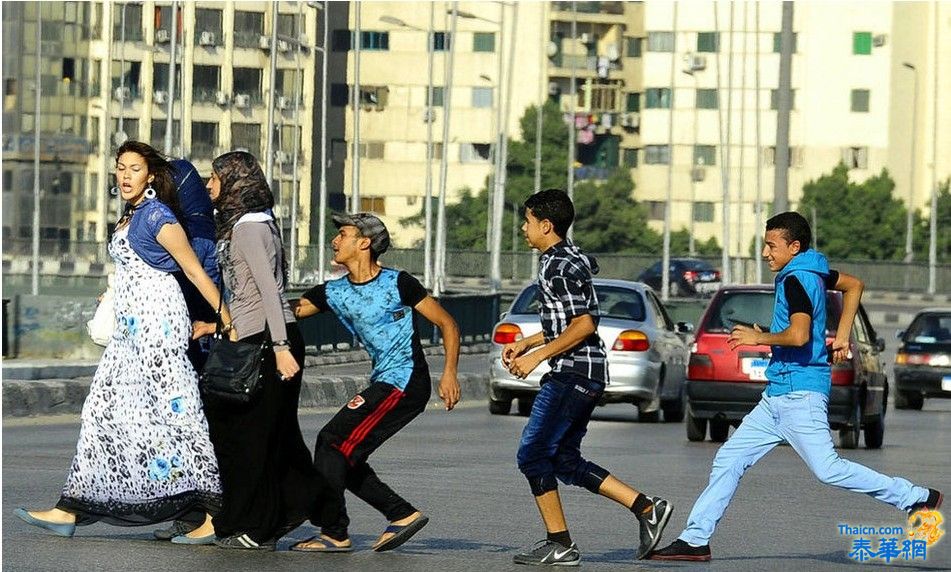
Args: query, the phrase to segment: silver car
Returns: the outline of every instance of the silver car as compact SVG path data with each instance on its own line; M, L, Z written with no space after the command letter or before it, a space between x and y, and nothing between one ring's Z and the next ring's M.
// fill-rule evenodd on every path
M692 325L685 322L673 323L654 291L644 283L621 280L594 279L593 284L599 301L600 318L597 330L608 352L609 383L600 403L632 403L638 408L640 421L657 422L661 408L666 422L681 422L684 416L684 388L688 351L687 337L692 331ZM493 331L493 346L489 355L489 409L492 414L509 414L513 399L518 399L518 412L524 416L529 413L542 376L550 370L547 362L542 363L525 379L518 379L504 368L501 361L501 350L504 345L541 331L538 307L537 285L533 283L521 291Z

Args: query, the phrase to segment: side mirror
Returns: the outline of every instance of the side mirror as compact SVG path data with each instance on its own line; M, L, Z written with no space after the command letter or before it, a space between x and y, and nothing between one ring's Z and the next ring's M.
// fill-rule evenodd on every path
M677 322L675 326L675 330L677 333L686 334L692 333L694 331L694 327L692 323L686 322L680 321L682 322Z
M905 330L898 330L895 335L896 339L901 340L903 337L905 333Z
M882 352L884 351L886 347L886 343L884 338L882 337L878 337L875 342L875 348L878 352Z

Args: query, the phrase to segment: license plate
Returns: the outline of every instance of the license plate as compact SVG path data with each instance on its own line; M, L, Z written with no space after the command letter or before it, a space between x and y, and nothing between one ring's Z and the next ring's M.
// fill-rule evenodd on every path
M941 386L943 391L951 392L951 376L944 376L942 379L942 384Z
M694 285L695 290L699 292L714 292L719 288L720 284L719 282L699 282Z
M705 272L707 273L702 273L700 276L700 281L709 282L709 281L713 281L715 278L715 274L711 272Z
M750 380L762 381L766 381L766 370L769 363L769 359L753 358L743 358L741 364L742 372L748 376Z

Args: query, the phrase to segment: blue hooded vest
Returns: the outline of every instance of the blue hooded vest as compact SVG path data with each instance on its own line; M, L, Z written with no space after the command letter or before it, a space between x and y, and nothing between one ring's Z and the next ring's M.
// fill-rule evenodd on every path
M780 333L790 326L789 310L784 288L785 278L795 276L801 284L813 306L809 341L801 347L772 346L772 356L766 371L768 383L766 391L768 396L773 397L796 391L812 391L829 395L831 386L831 371L828 361L825 338L826 318L826 291L825 280L829 274L829 266L825 256L811 248L793 257L775 278L775 303L770 333Z

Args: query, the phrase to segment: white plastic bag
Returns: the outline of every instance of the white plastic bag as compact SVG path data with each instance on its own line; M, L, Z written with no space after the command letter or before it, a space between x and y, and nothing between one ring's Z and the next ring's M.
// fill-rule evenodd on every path
M107 346L116 328L115 313L114 309L113 274L109 274L107 279L108 285L100 300L94 316L91 320L87 322L87 330L90 337L94 343L103 347Z

